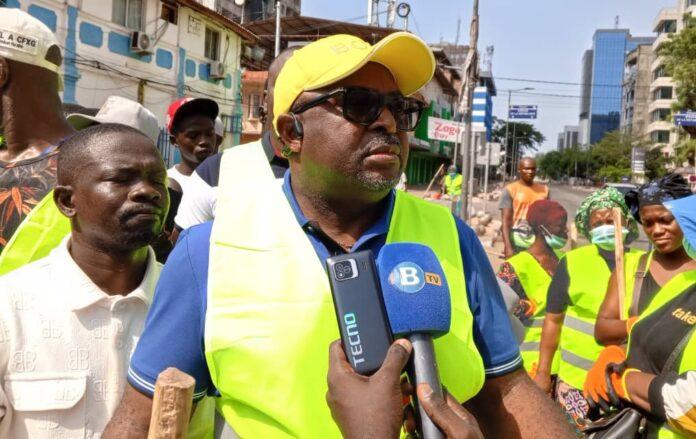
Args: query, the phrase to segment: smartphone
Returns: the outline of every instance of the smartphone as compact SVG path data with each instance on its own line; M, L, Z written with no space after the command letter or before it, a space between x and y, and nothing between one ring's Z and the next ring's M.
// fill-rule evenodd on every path
M371 375L381 367L393 338L385 307L374 258L372 252L368 250L327 258L326 265L337 319L345 355L356 372L363 375Z

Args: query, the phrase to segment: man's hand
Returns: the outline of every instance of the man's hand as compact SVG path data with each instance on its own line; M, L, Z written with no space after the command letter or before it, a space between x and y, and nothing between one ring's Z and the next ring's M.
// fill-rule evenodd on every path
M532 378L535 383L541 390L550 395L551 393L551 379L549 374L541 372L537 369L534 376Z
M505 245L504 252L505 259L508 259L515 255L515 253L513 247L510 245Z
M403 398L401 388L401 373L412 351L412 345L405 339L399 339L392 344L381 368L374 374L368 377L356 373L346 359L340 340L332 343L330 349L327 401L333 417L339 427L344 438L398 438L403 418Z
M439 427L448 439L482 439L483 436L474 417L447 392L445 390L445 399L434 393L428 384L420 384L417 389L417 393L419 402L433 422Z

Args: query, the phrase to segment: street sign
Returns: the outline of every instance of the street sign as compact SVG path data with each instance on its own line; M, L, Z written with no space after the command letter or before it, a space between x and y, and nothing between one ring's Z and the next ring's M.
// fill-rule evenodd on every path
M509 119L537 119L537 105L514 105L509 107Z
M645 174L645 158L646 152L644 148L637 147L633 147L631 155L631 165L633 174Z
M674 114L674 121L676 126L696 126L696 111L687 111Z
M451 142L457 142L461 140L461 135L464 129L464 124L459 122L433 117L428 117L428 138L431 140Z

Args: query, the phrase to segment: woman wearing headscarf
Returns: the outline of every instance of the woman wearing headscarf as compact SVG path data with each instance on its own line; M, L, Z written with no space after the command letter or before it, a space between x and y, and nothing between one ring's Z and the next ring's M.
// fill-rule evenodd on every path
M575 223L579 232L592 243L569 251L560 260L548 289L546 306L547 310L542 330L540 346L539 365L534 380L545 391L553 395L576 426L582 425L590 407L582 394L586 374L603 348L594 341L594 324L614 266L614 241L613 208L619 207L623 215L622 233L627 244L638 236L637 226L626 205L623 197L615 188L605 188L595 192L583 201L575 217ZM557 349L561 350L561 359L556 382L552 394L551 374L552 360ZM632 251L626 253L636 254Z
M601 307L595 327L595 338L602 345L622 344L626 341L630 328L642 310L644 310L657 292L682 273L696 269L696 262L687 255L682 244L684 235L674 216L664 204L667 202L690 196L691 192L688 182L682 177L676 174L671 174L642 186L637 190L629 192L625 198L634 218L642 225L645 233L654 246L654 250L630 261L625 264L625 293L624 308L620 313L616 273L612 273L607 292Z
M508 284L520 298L514 313L525 326L525 334L520 349L525 368L532 376L537 368L542 327L546 310L546 296L549 284L558 264L560 252L567 242L567 212L558 202L549 200L538 200L530 206L526 218L534 236L534 241L527 249L518 253L502 264L498 272L498 277ZM555 356L552 373L556 372L559 357Z
M631 407L638 409L647 419L647 437L671 438L696 437L696 315L696 272L693 261L682 265L684 269L667 281L644 307L629 332L627 351L618 346L607 346L589 373L585 386L585 394L590 402L604 408L611 406L616 408ZM681 197L685 193L681 191L675 193L658 195L663 199L663 222L669 223L667 213L671 216L683 235L681 249L675 250L686 254L692 261L696 258L696 196ZM652 209L645 208L655 206L644 191L664 192L661 188L654 189L644 188L638 194L640 219L646 227Z

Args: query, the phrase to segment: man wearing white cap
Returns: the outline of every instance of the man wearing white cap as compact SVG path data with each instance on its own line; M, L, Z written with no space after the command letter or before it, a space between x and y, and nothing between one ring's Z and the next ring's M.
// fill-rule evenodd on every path
M493 271L474 232L445 208L393 189L406 165L409 152L408 133L416 127L426 106L412 95L433 79L435 59L425 42L406 32L395 32L373 45L349 35L333 35L298 49L283 66L275 83L273 126L290 166L281 185L274 177L263 151L255 144L240 145L222 154L215 221L188 228L181 236L161 275L144 331L131 360L124 398L103 437L147 437L155 380L165 368L174 366L195 377L194 400L215 394L217 409L240 438L335 438L342 437L326 403L329 344L340 337L324 262L327 257L368 250L377 255L386 243L415 242L430 246L443 267L452 305L450 331L435 343L441 380L452 395L470 408L487 437L564 437L567 427L560 410L536 387L522 368L519 351ZM366 429L351 437L387 437ZM375 420L374 413L361 413L359 419Z
M0 121L6 140L6 149L0 151L0 241L0 274L46 254L60 241L67 230L45 249L43 243L52 239L43 226L61 219L49 195L55 184L57 155L60 144L74 132L63 116L59 92L63 86L60 72L62 57L58 43L50 29L40 21L19 9L3 8L0 16Z
M105 123L116 123L126 125L139 130L149 138L156 144L159 136L159 128L156 116L149 110L137 102L118 96L109 96L96 115L92 116L80 113L72 113L67 116L68 122L77 130L81 130L93 125Z

